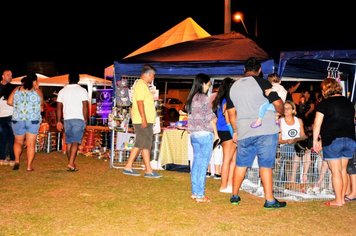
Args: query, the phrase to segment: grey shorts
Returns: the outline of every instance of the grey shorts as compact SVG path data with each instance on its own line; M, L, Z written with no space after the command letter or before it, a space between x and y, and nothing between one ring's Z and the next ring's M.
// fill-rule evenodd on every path
M134 147L141 149L146 149L151 150L153 139L153 124L147 124L149 125L145 128L141 128L141 124L133 124L136 136Z

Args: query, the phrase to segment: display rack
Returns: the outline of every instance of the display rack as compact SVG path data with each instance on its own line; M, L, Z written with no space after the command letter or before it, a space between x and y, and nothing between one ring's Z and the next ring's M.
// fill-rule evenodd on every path
M134 141L135 136L132 125L130 122L130 111L131 107L130 96L130 89L134 84L138 77L132 77L124 76L115 83L115 99L112 99L114 103L111 116L109 114L109 126L112 130L111 141L110 164L110 168L123 168L127 163ZM151 160L158 160L161 138L161 132L154 134L153 142L151 152ZM135 169L144 169L144 164L140 153L131 167ZM161 116L161 102L158 100L155 101L157 116Z

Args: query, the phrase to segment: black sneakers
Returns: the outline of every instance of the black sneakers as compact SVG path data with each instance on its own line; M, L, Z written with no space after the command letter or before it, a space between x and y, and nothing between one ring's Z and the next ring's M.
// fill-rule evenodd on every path
M13 170L19 170L20 164L19 163L15 163L13 167Z
M241 198L237 195L232 195L230 199L230 203L234 205L238 205L241 200Z
M276 202L270 203L266 201L265 200L264 208L269 209L274 209L286 207L287 203L285 202L279 202L276 198L275 201Z

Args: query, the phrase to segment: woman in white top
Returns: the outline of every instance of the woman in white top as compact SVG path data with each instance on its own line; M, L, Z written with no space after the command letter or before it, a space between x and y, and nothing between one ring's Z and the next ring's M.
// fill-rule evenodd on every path
M288 181L295 182L296 172L300 159L296 152L294 145L298 142L307 139L304 130L303 121L295 116L297 112L295 104L291 101L287 100L284 105L284 114L280 121L280 128L281 132L279 134L279 144L281 144L280 149L281 154L283 158L293 159L293 164L292 169L291 176L289 176Z

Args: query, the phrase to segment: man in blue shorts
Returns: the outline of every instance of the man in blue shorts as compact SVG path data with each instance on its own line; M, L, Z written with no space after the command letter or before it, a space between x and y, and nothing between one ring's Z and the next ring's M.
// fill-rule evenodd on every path
M69 75L69 84L67 85L59 91L57 99L57 129L62 132L63 128L63 125L61 121L62 113L63 109L64 126L66 147L66 152L68 159L68 163L67 167L69 171L73 172L78 171L75 164L75 160L77 155L78 147L82 140L87 120L88 120L88 92L78 84L80 79L79 74L75 73Z
M245 177L247 168L251 167L256 155L258 158L258 162L260 170L260 177L263 184L265 199L264 208L280 208L286 206L286 202L280 202L273 197L273 177L272 168L274 167L278 142L278 137L279 127L275 122L275 113L284 114L284 106L283 102L276 92L272 92L266 97L265 90L273 87L268 80L258 77L261 73L261 63L255 58L250 58L245 63L245 75L234 82L230 90L229 96L227 99L227 108L233 130L234 131L233 140L238 143L236 163L236 167L234 171L233 188L233 194L230 200L231 204L239 204L241 199L238 194L241 185ZM251 123L258 118L259 107L267 101L275 106L275 111L270 111L265 114L263 125L257 129L249 127Z

